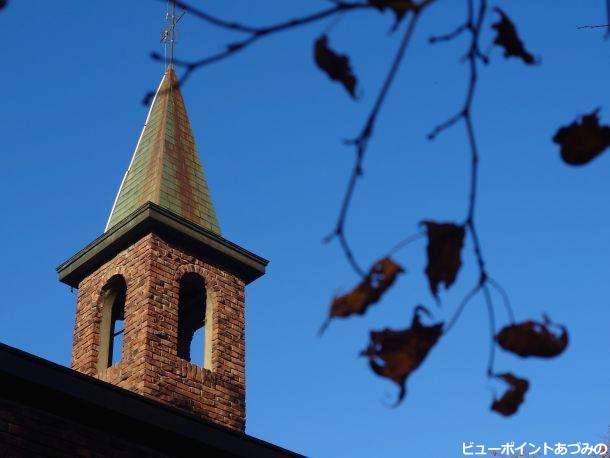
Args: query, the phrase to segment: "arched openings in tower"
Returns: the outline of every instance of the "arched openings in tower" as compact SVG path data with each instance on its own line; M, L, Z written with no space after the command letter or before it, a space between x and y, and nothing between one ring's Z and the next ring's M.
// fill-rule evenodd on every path
M210 361L210 350L209 345L210 331L206 332L206 317L209 304L204 280L200 275L194 272L188 272L182 276L180 283L178 313L178 342L177 353L180 358L209 369Z
M122 359L123 342L125 311L125 303L127 287L124 277L121 275L116 275L110 278L102 290L101 320L100 327L100 343L98 355L98 372L112 366Z

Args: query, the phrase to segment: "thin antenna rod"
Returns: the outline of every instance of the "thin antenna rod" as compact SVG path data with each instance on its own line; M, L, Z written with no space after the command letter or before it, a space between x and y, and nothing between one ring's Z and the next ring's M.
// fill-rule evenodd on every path
M167 0L166 3L165 14L164 18L165 22L165 26L163 30L161 42L163 43L164 57L165 70L167 70L168 62L168 49L167 45L168 31L169 9L169 0Z
M176 24L177 24L175 12L176 5L175 4L175 0L172 0L171 18L170 31L170 54L169 67L173 67L174 55L175 32Z
M165 57L165 70L174 66L174 50L176 39L176 27L182 18L186 13L184 10L180 16L176 16L176 0L172 0L167 0L165 11L165 28L161 37L161 41L163 44L163 53ZM167 45L169 42L169 61L168 63L167 49ZM170 2L171 1L171 12L170 9Z
M185 12L183 12L178 16L176 16L176 4L175 0L171 0L167 0L165 17L166 25L162 35L162 41L164 44L164 50L166 69L173 67L174 59L175 42L177 25L180 20L184 16ZM169 42L169 58L168 60L167 46ZM171 1L171 12L170 9L170 1Z

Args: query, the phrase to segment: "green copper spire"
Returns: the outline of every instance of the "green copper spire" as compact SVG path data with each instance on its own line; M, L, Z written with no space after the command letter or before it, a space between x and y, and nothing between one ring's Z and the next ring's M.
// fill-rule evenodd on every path
M156 93L130 165L123 180L110 215L106 231L118 223L130 214L149 201L159 205L216 234L220 234L219 226L198 154L175 72L171 65L166 72Z

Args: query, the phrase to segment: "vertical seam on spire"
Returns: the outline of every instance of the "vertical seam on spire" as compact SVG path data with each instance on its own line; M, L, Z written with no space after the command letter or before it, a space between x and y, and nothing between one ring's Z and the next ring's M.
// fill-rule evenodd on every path
M194 221L203 226L205 225L202 219L197 217L193 207L196 201L196 198L193 192L193 184L188 175L188 171L185 163L180 161L177 157L173 157L175 168L184 175L177 184L180 190L180 196L179 203L181 211L184 217ZM176 156L180 153L178 151L180 147L187 149L182 143L182 133L179 128L181 125L178 110L175 109L172 115L174 128ZM181 101L181 107L186 112L183 101ZM177 94L173 104L176 104L178 97Z
M166 146L166 130L168 115L169 100L172 94L173 82L171 66L166 73L168 79L169 88L165 88L166 92L164 100L164 105L162 108L162 122L160 132L161 141L159 159L159 169L157 174L156 193L157 203L161 206L161 193L163 178L163 173L165 164Z

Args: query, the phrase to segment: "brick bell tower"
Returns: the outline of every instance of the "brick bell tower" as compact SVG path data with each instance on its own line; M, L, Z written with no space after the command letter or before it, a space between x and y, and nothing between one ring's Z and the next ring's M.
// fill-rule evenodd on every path
M131 162L119 190L104 234L57 268L60 281L78 289L71 368L85 374L185 410L239 431L245 430L245 286L265 273L266 261L222 237L174 70L170 64L158 88ZM191 349L203 353L203 365L191 363ZM203 348L193 348L193 336L202 334Z

